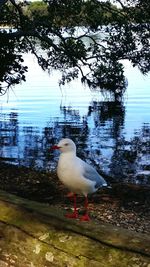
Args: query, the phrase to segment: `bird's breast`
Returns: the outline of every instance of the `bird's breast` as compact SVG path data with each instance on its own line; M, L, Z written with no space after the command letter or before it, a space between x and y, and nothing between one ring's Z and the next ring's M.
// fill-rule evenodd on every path
M77 159L75 159L67 161L67 159L61 158L60 158L58 163L57 172L58 177L62 183L66 186L73 192L86 194L91 193L94 191L95 186L95 182L93 182L84 178L82 174L82 166L80 166L80 161L79 163Z
M78 173L77 169L75 167L74 163L72 161L68 162L66 158L66 160L60 159L58 165L57 170L57 174L59 178L63 183L67 183L68 182L69 184L70 180L71 180L76 177L77 178L79 174Z

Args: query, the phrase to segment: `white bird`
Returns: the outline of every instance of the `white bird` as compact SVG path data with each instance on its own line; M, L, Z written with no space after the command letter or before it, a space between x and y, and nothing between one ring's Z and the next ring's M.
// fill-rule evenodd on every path
M85 207L86 213L82 216L81 220L86 221L90 220L88 213L88 194L94 193L96 191L100 188L107 185L106 181L98 173L94 168L78 157L76 155L76 145L71 139L65 138L61 140L60 140L58 144L52 147L52 149L59 149L61 153L60 157L59 158L57 169L57 173L58 177L63 184L73 193L74 197L74 210L72 214L67 214L66 217L71 218L78 218L78 213L76 205L76 194L83 194L85 197Z

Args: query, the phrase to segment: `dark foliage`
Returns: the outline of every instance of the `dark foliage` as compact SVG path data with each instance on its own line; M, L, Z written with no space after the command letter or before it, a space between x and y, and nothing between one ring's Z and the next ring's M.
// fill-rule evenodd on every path
M113 99L120 100L122 97L126 87L126 81L123 72L123 66L120 60L127 59L131 61L134 66L138 66L142 73L145 74L150 70L149 35L149 30L150 26L149 21L150 3L147 1L126 1L116 0L120 5L120 9L110 3L110 1L102 2L95 0L84 1L80 0L71 1L67 0L47 0L33 3L27 2L20 2L13 0L8 1L2 0L0 3L0 23L4 26L9 26L8 30L1 29L0 32L0 93L4 94L9 87L25 80L25 74L27 67L23 65L23 53L31 51L36 57L39 65L45 70L49 72L53 69L61 70L62 76L61 85L78 77L92 89L98 89L104 92L108 92Z

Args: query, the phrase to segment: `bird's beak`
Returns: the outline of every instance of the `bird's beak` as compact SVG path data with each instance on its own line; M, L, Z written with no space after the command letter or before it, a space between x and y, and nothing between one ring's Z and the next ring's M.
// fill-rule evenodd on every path
M50 150L55 150L60 149L60 147L56 145L55 145L53 146L52 146Z

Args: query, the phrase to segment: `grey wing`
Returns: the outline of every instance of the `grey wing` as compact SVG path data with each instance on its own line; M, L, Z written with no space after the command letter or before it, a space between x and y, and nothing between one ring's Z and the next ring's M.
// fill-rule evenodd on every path
M94 181L96 182L95 187L98 188L103 186L107 186L107 183L102 176L100 176L96 170L91 166L89 165L85 162L84 163L83 176L87 179L92 180L90 181Z

